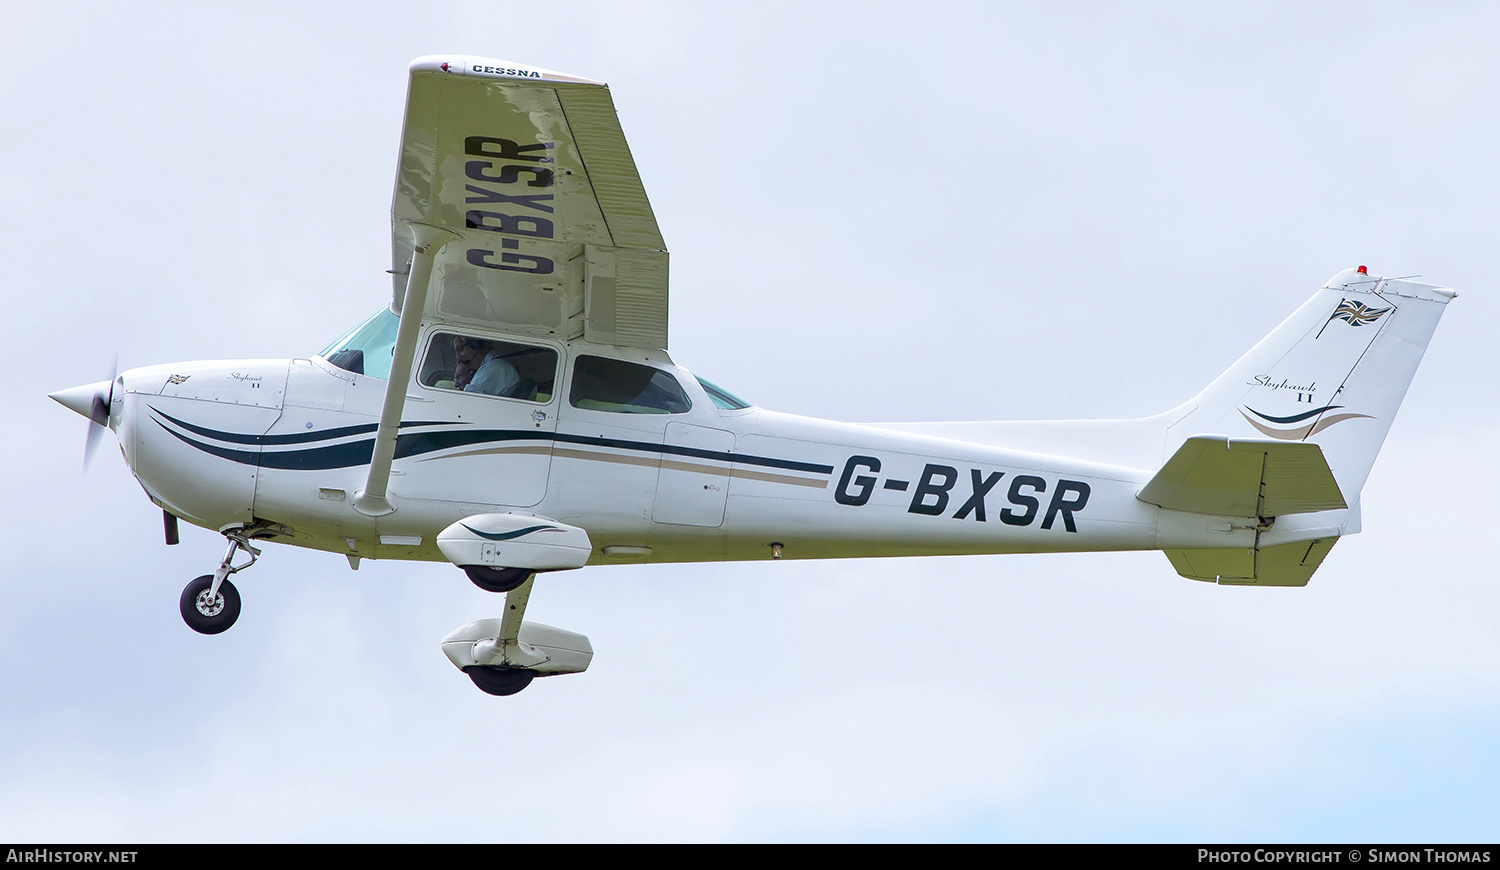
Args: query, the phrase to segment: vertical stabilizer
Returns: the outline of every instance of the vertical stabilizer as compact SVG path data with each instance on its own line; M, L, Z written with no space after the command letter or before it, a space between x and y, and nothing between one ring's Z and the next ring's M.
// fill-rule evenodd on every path
M1184 408L1187 413L1170 425L1166 447L1169 456L1193 435L1210 434L1238 438L1318 443L1346 501L1354 505L1447 303L1456 295L1452 290L1403 280L1368 276L1360 267L1339 274Z

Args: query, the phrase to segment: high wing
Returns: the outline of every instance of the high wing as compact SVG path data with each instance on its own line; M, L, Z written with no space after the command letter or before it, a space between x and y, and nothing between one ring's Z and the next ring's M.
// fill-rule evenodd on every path
M607 85L538 68L464 56L429 56L412 62L392 216L393 308L401 315L366 484L352 499L354 509L374 517L395 511L386 494L421 322L493 327L509 332L650 349L667 349L667 254L617 118Z
M426 320L495 327L511 332L649 349L666 349L668 255L605 84L538 68L476 57L431 55L412 62L392 214L393 309L401 311L413 257L413 224L439 228L446 243L437 251L423 315Z

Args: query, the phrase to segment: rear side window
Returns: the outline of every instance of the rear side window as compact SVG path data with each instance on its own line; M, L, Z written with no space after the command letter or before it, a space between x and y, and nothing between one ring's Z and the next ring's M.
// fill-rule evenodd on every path
M675 378L667 372L647 366L613 359L586 355L576 358L569 399L570 403L575 408L618 413L655 414L685 413L692 407L690 401Z

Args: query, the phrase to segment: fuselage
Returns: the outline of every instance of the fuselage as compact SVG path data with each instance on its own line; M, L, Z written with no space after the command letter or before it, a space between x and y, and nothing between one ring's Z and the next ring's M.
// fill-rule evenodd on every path
M543 516L585 529L594 547L591 563L760 559L850 557L1254 546L1255 529L1218 518L1163 510L1136 498L1164 447L1152 421L1122 422L1143 445L1139 467L1049 454L1032 443L1024 450L883 426L839 423L726 404L664 354L531 337L526 346L556 352L556 375L528 398L507 398L424 384L420 372L409 385L390 486L392 513L372 518L354 509L351 501L364 485L387 380L343 369L324 358L193 362L130 370L117 382L110 416L128 463L155 503L193 524L219 531L254 525L262 538L366 558L442 560L436 533L463 517L501 511ZM579 399L580 358L597 367L600 359L651 367L675 380L687 401L656 408ZM448 338L429 327L423 345Z

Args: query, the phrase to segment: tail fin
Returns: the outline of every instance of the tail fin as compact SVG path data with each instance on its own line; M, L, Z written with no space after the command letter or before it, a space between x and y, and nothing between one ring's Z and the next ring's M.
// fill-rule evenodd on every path
M1343 271L1189 403L1168 429L1167 454L1172 453L1192 435L1211 434L1242 438L1311 442L1319 444L1347 502L1354 504L1447 303L1456 295L1452 290L1403 280L1367 276L1362 268Z
M1244 568L1231 572L1211 570L1214 550L1168 552L1179 572L1196 579L1217 579L1271 585L1302 585L1338 535L1358 531L1358 497L1447 303L1456 295L1452 290L1399 279L1371 277L1362 268L1343 271L1189 403L1172 413L1165 451L1170 457L1193 436L1212 435L1236 439L1317 443L1349 509L1289 515L1257 537L1255 550L1222 551L1270 565L1272 554L1305 550L1293 571L1279 581L1255 568L1244 578ZM1192 561L1203 562L1195 569L1183 570Z

